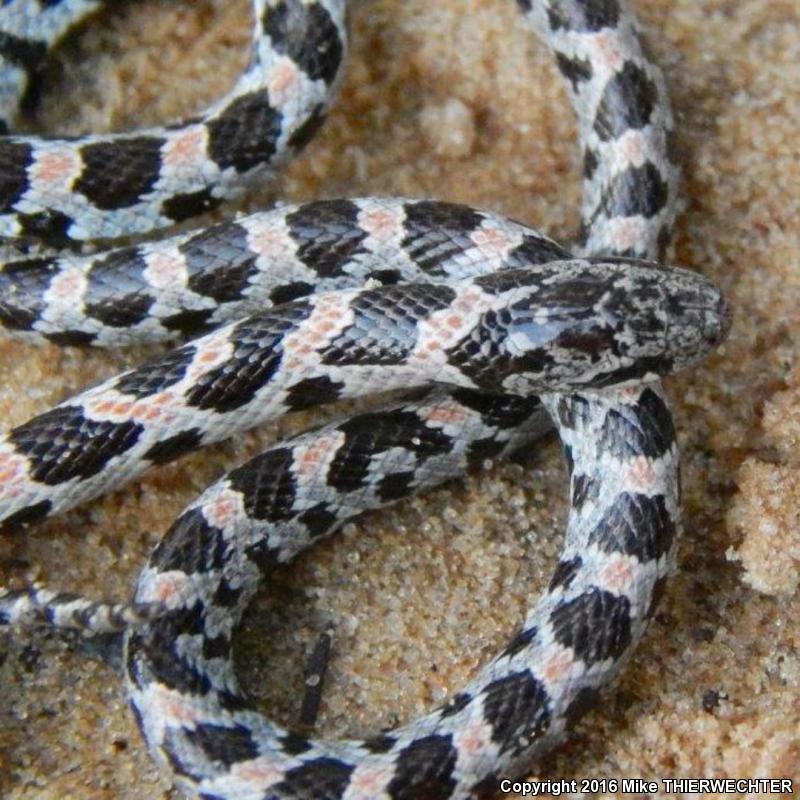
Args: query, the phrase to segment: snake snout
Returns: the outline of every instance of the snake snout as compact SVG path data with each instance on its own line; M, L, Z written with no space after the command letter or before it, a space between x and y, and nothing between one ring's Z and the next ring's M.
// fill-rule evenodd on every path
M674 281L667 297L666 347L670 350L675 370L689 366L706 356L724 341L731 327L732 315L729 304L720 289L703 276L677 269L671 274Z
M723 293L718 291L718 297L713 312L706 315L703 327L703 336L711 347L715 347L721 344L727 337L732 324L733 315L731 307Z
M732 316L731 308L722 292L714 284L704 282L698 293L698 302L696 306L700 313L697 322L699 337L698 347L705 353L717 347L724 341L728 334L731 326Z

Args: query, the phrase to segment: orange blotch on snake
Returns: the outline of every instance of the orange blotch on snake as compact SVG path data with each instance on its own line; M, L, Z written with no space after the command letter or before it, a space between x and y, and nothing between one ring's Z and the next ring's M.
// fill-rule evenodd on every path
M211 363L217 361L221 353L217 350L212 348L208 348L208 349L201 352L198 358L201 363Z
M594 40L598 57L597 59L598 63L603 65L607 71L612 72L619 70L622 66L625 60L623 53L619 36L616 32L606 31L595 35Z
M223 497L203 506L203 514L210 524L221 529L226 527L237 514L237 504L231 497Z
M278 782L285 777L285 767L279 758L262 755L255 759L234 764L230 771L231 777L248 784L259 784L267 787Z
M608 562L601 570L600 574L603 585L609 589L617 593L624 592L633 583L633 571L628 556L616 554L609 557Z
M155 586L152 593L154 601L158 602L167 603L186 588L189 579L185 573L178 571L171 571L158 574L155 581Z
M536 669L539 676L549 683L554 683L560 681L568 674L574 663L574 659L569 650L562 648L544 661L540 669Z
M295 63L290 58L284 58L275 65L267 79L267 83L271 101L274 105L283 106L300 95L301 91L300 78L300 73Z
M151 282L159 288L174 289L176 285L181 285L185 282L186 274L185 260L179 255L175 253L154 252L147 257L147 271Z
M483 228L472 233L471 238L474 244L481 250L483 255L501 257L505 254L511 244L508 235L504 232L495 228Z
M168 690L158 686L156 691L162 695L161 699L154 698L154 704L161 709L172 725L178 724L187 727L193 727L199 719L199 714L192 701L174 690Z
M382 789L392 778L395 770L393 765L385 764L374 766L363 764L359 765L352 775L347 795L354 795L358 797L372 798L380 795Z
M87 405L90 415L105 416L128 416L135 406L134 402L105 399L101 399L97 401L89 401Z
M163 149L163 163L167 166L175 168L184 167L194 167L205 159L206 151L207 129L202 125L194 125L170 136Z
M376 238L389 238L397 233L402 228L401 217L397 212L383 208L375 208L362 211L359 217L359 223L363 229Z
M82 164L79 154L71 147L64 150L52 150L39 153L34 163L30 169L32 179L38 183L46 184L56 192L60 193L64 191L64 187L69 187L72 181L81 172Z
M282 258L287 252L291 254L294 244L284 232L274 229L268 224L252 220L246 220L242 223L248 232L247 241L248 247L254 252L262 256Z
M433 407L427 416L428 423L437 423L447 425L460 425L466 420L467 414L456 406L444 405Z
M658 477L655 469L651 461L646 456L637 456L631 460L627 467L626 483L632 489L645 493L650 493L658 483Z
M294 466L298 476L309 478L313 477L320 469L320 465L329 461L331 456L340 448L344 440L344 433L338 432L320 438L298 448L294 460Z
M491 738L486 724L481 721L475 720L457 731L454 735L454 743L460 752L466 754L475 755L486 752L491 743Z

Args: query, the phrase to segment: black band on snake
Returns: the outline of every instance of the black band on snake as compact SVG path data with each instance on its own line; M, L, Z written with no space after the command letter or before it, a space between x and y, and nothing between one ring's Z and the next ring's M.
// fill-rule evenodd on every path
M176 520L143 569L132 604L112 605L42 588L0 593L0 622L126 632L125 671L130 702L152 754L188 796L213 799L352 800L489 797L500 777L515 776L562 737L617 671L648 623L668 572L679 526L678 459L672 421L658 378L698 360L726 336L729 315L718 291L700 276L652 262L663 255L675 215L678 170L671 159L672 121L662 75L643 52L634 21L621 0L518 0L521 11L553 52L576 106L584 155L583 229L572 253L523 224L468 207L430 200L360 198L285 206L179 236L89 255L43 250L0 267L0 322L12 336L102 347L203 335L136 369L111 379L12 429L0 442L0 520L17 529L96 496L146 469L290 411L388 389L416 389L408 400L319 428L271 447L214 484ZM564 549L549 587L504 650L443 706L400 728L360 741L319 742L285 730L251 709L232 669L232 636L263 575L355 516L442 482L541 437L553 421L559 431L570 468L570 512ZM34 236L50 246L154 230L213 207L278 169L319 127L339 79L346 49L345 0L256 0L252 61L229 95L183 126L59 141L10 136L0 141L0 232L13 247ZM18 0L0 8L0 70L6 79L0 107L6 118L51 45L100 3L83 0L48 3Z

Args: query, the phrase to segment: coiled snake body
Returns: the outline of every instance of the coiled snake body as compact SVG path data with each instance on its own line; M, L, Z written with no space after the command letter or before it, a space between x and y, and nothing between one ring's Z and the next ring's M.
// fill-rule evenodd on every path
M114 606L40 588L0 593L0 622L39 622L94 631L125 629L125 672L131 707L154 756L188 795L206 798L442 798L490 795L499 777L518 773L584 712L644 631L668 569L678 525L677 455L671 419L657 377L696 361L726 335L728 314L717 290L697 275L647 262L662 255L674 219L677 169L670 159L672 124L662 77L643 54L633 20L619 0L519 0L522 11L552 50L573 94L584 150L584 226L577 256L524 225L468 207L434 201L364 198L287 206L156 242L91 255L45 252L7 262L0 272L0 322L15 335L72 344L108 345L206 334L12 429L0 443L0 516L8 527L20 527L88 499L150 467L288 411L376 391L418 388L410 399L282 442L234 470L195 501L171 527L140 576L133 603ZM405 726L363 741L319 742L287 731L251 710L232 670L231 637L265 570L288 559L353 516L441 482L539 436L549 427L547 413L559 429L570 468L570 513L564 550L550 586L504 651L444 706ZM0 233L13 242L34 235L49 245L154 230L216 205L278 168L317 128L339 79L346 43L344 0L256 0L252 61L229 95L184 126L67 141L10 137L0 142ZM0 52L7 81L0 107L7 115L51 43L99 3L65 0L60 3L10 2L0 12Z

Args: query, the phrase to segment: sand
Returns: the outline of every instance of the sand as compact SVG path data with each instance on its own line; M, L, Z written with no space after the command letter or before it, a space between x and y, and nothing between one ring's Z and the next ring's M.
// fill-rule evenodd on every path
M530 771L538 778L788 777L800 781L800 519L800 373L796 330L800 303L800 5L794 0L634 0L633 5L671 85L685 175L686 208L676 232L673 261L700 271L725 287L736 313L728 343L700 367L668 381L683 455L685 529L674 577L656 619L603 708L587 717L566 746ZM363 519L279 575L254 607L240 645L241 672L261 708L285 723L298 719L302 660L328 622L334 625L334 653L317 732L328 736L357 735L405 720L444 700L502 645L542 587L558 551L564 518L564 471L555 442L512 464L500 464L475 477ZM353 49L340 101L320 135L279 182L246 204L262 208L275 196L294 200L369 193L433 196L503 211L567 242L578 224L579 162L572 112L547 54L521 22L511 0L370 0L353 10ZM142 0L101 16L62 48L32 127L61 132L129 128L190 113L225 90L243 64L249 33L248 0ZM147 756L112 668L72 652L52 636L0 640L0 795L16 800L176 798ZM262 444L305 426L321 414L293 418L160 470L119 492L0 544L0 583L37 579L97 596L126 598L149 550L189 498ZM142 358L144 352L102 353L0 342L0 418L6 428Z

